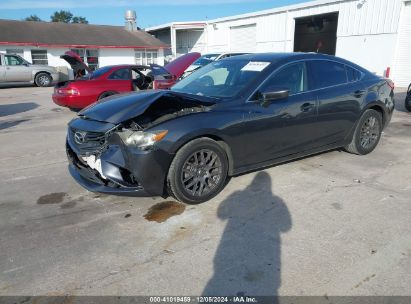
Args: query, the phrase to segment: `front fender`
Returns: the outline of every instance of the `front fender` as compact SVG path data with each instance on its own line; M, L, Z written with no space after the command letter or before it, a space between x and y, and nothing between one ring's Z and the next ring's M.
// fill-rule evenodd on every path
M232 150L232 157L235 161L236 155L236 151L239 151L244 144L242 137L242 130L241 126L244 121L244 114L240 111L225 111L223 112L208 112L192 114L174 119L155 126L150 130L168 130L169 132L165 138L158 144L158 148L165 150L170 154L175 154L184 145L188 142L196 138L203 137L207 137L226 143L225 149L229 154Z

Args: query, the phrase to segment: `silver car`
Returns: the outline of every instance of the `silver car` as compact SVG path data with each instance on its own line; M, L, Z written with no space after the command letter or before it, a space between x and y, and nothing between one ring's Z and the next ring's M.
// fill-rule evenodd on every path
M40 87L46 87L58 82L59 73L54 67L42 65L35 65L28 62L24 59L18 55L14 54L6 54L0 53L0 84L8 84L31 83L36 85Z

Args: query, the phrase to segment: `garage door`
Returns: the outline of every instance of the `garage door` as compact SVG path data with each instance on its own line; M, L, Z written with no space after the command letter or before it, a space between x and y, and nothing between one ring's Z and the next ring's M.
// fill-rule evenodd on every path
M399 87L407 87L411 82L411 52L410 48L411 44L411 2L406 2L400 23L397 52L396 61L396 67L394 77L395 84Z
M247 25L232 27L230 29L230 48L232 52L254 52L256 49L256 24L250 24L252 25Z

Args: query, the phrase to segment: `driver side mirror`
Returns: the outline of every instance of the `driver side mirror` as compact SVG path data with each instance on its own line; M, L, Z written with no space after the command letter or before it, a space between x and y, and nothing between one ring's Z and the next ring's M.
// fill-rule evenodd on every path
M260 92L260 102L263 107L266 107L270 105L272 101L284 99L288 98L289 94L289 90L285 88L271 87L268 88L262 92Z

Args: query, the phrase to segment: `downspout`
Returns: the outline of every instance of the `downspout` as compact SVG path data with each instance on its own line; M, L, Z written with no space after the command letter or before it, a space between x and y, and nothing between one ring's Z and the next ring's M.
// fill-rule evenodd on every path
M175 25L171 25L170 29L171 35L171 39L172 55L173 59L175 59L177 58L177 54L176 39L176 30L174 26Z
M286 24L285 33L284 48L284 52L287 52L287 46L288 36L289 20L289 12L287 9L286 14Z

